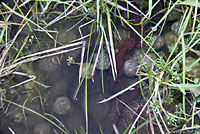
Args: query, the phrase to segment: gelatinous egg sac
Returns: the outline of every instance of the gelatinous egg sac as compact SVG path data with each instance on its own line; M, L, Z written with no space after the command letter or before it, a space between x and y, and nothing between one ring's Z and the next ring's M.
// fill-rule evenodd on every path
M191 78L199 78L200 76L200 66L199 62L198 62L190 68L189 67L195 62L196 62L197 59L194 58L189 56L189 57L186 58L186 66L187 70L186 75Z
M96 66L96 68L101 70L105 70L109 69L110 65L110 63L109 56L105 53L102 54L102 53L99 54L98 59L95 58L97 58L97 53L94 54L93 63L95 63L96 59L97 61Z
M153 45L154 48L157 49L158 49L164 46L164 37L160 36L157 36Z
M93 71L94 65L92 64L88 65L90 64L83 63L81 74L81 76L82 78L86 76L86 72L87 74L87 79L92 79L93 75L92 73ZM94 71L95 71L95 70L94 69ZM94 73L95 75L95 72Z
M47 123L40 123L36 125L34 129L34 134L50 134L51 132L51 128L49 124Z
M126 76L131 77L133 77L136 73L137 68L138 64L137 62L131 59L127 60L126 60L124 64L123 70Z
M180 9L179 8L176 8L172 9L172 10L168 15L167 17L167 21L171 21L170 22L178 20L181 16L182 14Z
M164 37L165 41L165 44L167 48L170 48L171 45L172 47L173 43L174 45L177 39L177 35L176 34L172 32L167 32L169 33L166 33Z
M64 115L70 112L71 112L72 108L70 100L66 97L58 97L54 103L53 106L53 111L59 115Z

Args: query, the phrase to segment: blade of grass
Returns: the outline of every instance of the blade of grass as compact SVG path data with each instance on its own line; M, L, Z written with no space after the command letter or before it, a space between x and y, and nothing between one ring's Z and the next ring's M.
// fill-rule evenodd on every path
M8 52L17 38L23 28L24 28L26 24L27 23L23 24L21 28L19 30L15 35L13 39L12 40L11 44L7 45L6 46L3 50L1 54L2 54L0 60L0 68L1 66L0 74L2 74L2 70L4 69L4 65L6 58L5 58Z
M97 27L97 32L99 30L100 24L99 26L100 20L100 0L97 0L96 2L96 6L97 10L96 8L97 15L96 19Z
M84 20L86 20L84 19L88 16L86 15L84 16L82 16L84 17L70 28L66 30L67 32L71 30L77 26L79 25L77 24L79 24Z
M34 22L28 18L27 18L22 15L18 13L12 9L7 5L3 2L2 1L2 5L12 12L13 13L22 18L30 22L44 31L50 38L54 40L53 35L52 37L50 33L49 35L49 32L46 31L48 30L46 30L40 26L38 25Z
M77 11L80 7L80 6L76 8L75 8L74 8L70 11L67 13L66 12L72 7L73 7L73 3L75 2L70 3L72 4L67 4L69 5L68 8L66 8L64 12L63 12L58 16L47 24L44 28L48 28L47 27L52 25L53 24L66 17L75 11L75 9L77 9Z
M196 3L196 1L180 1L179 5L184 5L193 6L196 7L194 6L200 7L200 2Z
M47 57L53 56L64 53L78 49L82 48L81 47L77 47L65 50L61 50L63 49L69 47L68 44L67 46L63 46L56 48L51 49L42 51L43 52L40 52L26 56L22 57L23 58L18 58L14 64L4 67L2 65L1 70L0 77L3 77L8 75L18 66L23 63L27 63L28 62L33 61ZM84 42L78 42L73 44L74 45L79 45L83 43L84 45ZM41 54L49 53L47 52L53 52L50 54L48 54L41 56ZM59 50L61 51L55 52L58 50Z
M131 133L133 130L137 122L144 110L149 103L151 101L149 100L156 101L157 96L159 88L159 87L161 80L162 76L163 78L164 72L161 72L158 78L154 78L156 79L155 83L155 87L153 93L152 94L143 107L137 117L132 124L132 125L128 133L128 134L132 134ZM144 77L147 79L148 79L148 77ZM142 80L145 78L141 79Z
M138 130L150 123L150 120L146 121L141 124L134 129L131 133L132 134L137 133Z
M98 102L99 103L104 103L109 101L117 97L125 92L129 90L133 87L140 83L141 82L147 79L148 79L148 77L144 77L146 78L143 78L140 80L129 86L124 89L109 97L103 100Z
M25 20L31 32L32 32L32 29L30 25L27 20L27 17L25 17L22 11L15 0L13 0L18 10L20 11L21 15L21 17L22 15Z
M117 8L123 11L127 11L127 9L123 7L122 6L117 4L117 5L111 1L107 0L104 0L105 3L106 1L106 5L108 3L109 4L116 7ZM127 0L125 1L129 3L127 4L129 4L134 8L140 12L141 12L139 9L128 1ZM130 10L128 11L131 13L133 13L137 15L141 15ZM143 12L142 14L144 15Z
M141 15L145 17L146 18L148 17L139 9L133 4L129 1L127 0L125 1L133 8L141 14L136 13L134 14L141 16ZM130 10L129 12L131 13ZM126 10L128 10L127 8Z
M43 114L51 117L59 123L62 128L63 126L63 129L68 133L66 134L71 134L69 132L63 123L57 118L53 115L51 114L45 113Z
M107 22L108 26L109 38L111 51L112 59L113 60L114 72L113 76L114 82L117 76L117 72L116 61L114 47L113 38L112 34L111 21L109 20L111 20L110 16L111 18L108 7L106 7Z
M186 57L185 46L184 37L180 38L182 39L182 49L183 53L182 57L183 65L183 71L182 69L183 73L182 76L183 88L182 88L185 93L185 82L186 80L185 79L186 75L185 77L186 67ZM185 118L186 117L185 113L186 115L185 111L186 113L185 105L185 94L183 94L182 102L183 104L183 110Z
M104 94L104 76L103 73L104 75L103 68L104 68L103 65L102 63L102 65L101 76L102 80L101 78L102 86L102 91ZM103 46L101 47L102 49L101 50L102 56L101 54L102 58L102 62L103 63L104 63L103 59L104 60L103 56L104 58L103 53L104 55L103 50ZM102 35L103 37L103 34Z
M200 39L198 39L195 41L196 38L199 33L199 28L197 28L197 30L188 44L188 47L192 48L196 45L198 45L198 43L200 40ZM169 60L168 66L173 62L175 63L176 62L182 57L182 51L176 55L170 62ZM174 63L171 67L172 70L173 68L175 64ZM174 62L175 59L177 61ZM188 52L188 50L185 51ZM189 68L192 66L188 67Z
M0 43L4 43L3 37L4 37L6 29L7 26L3 26L3 27L0 34Z
M151 9L153 9L152 4L153 3L152 0L149 0L148 9L149 9L148 12L148 17L149 19L151 15L153 10ZM159 1L160 0L156 1L155 6L158 1L159 3Z
M176 43L175 43L173 48L169 56L168 57L167 61L166 62L166 66L168 64L177 47L179 42L184 35L184 33L186 29L190 19L192 13L192 9L194 8L191 7L184 22L183 27L181 30L181 32L178 38ZM189 8L185 9L188 10L188 9Z
M37 25L39 25L38 10L38 1L35 1L35 8L36 12L35 10L36 14L35 12L36 18ZM39 28L40 27L38 27L38 28Z
M25 39L24 43L23 44L17 54L15 58L12 63L12 64L16 62L16 61L23 49L27 42L29 38L29 34Z

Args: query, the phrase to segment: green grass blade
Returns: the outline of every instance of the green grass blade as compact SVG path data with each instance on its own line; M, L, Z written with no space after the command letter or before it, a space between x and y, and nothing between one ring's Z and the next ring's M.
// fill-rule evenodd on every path
M17 54L15 58L12 63L12 64L16 62L16 61L23 49L27 42L29 38L29 34L25 39L24 43L23 44Z
M13 0L17 8L18 9L25 20L31 32L32 32L32 29L30 25L27 20L27 19L20 8L15 0Z
M12 9L7 5L3 2L2 1L2 5L12 12L13 13L22 18L30 22L41 29L52 39L54 39L52 35L51 37L51 34L48 33L50 32L48 32L40 26L36 24L36 23L29 19L18 13Z

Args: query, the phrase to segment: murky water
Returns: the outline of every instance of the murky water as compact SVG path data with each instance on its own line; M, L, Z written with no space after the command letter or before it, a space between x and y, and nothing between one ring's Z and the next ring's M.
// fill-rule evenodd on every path
M26 110L11 104L5 103L4 110L5 114L2 113L1 126L3 133L9 133L13 130L16 134L21 132L37 134L41 133L49 134L57 132L62 134L62 132L50 122L41 117L39 114L43 115L63 129L66 128L72 134L75 130L79 133L85 129L85 120L86 116L85 107L85 82L81 85L76 101L73 97L78 87L78 77L79 65L72 64L68 67L67 62L67 57L73 57L73 61L80 62L81 54L81 49L80 49L60 55L49 57L29 63L22 65L18 70L31 75L37 76L36 77L35 81L28 82L17 87L13 88L8 91L8 99L20 105L30 109ZM119 121L119 113L117 112L118 106L114 100L101 104L96 103L100 101L114 93L125 87L118 83L116 83L111 92L109 88L111 76L110 70L105 70L102 77L102 71L96 70L94 77L87 82L88 102L89 133L100 133L100 127L104 133L113 133L113 129L112 124L117 124ZM55 28L60 29L57 36L58 46L69 44L69 42L80 37L77 27L67 32L68 29L78 21L65 20L60 24L55 24ZM32 49L36 51L53 47L54 45L52 41L42 34L35 32L35 37L23 53L31 53ZM11 79L13 78L13 85L27 79L26 77L15 75ZM91 25L91 24L83 28L83 35L89 34ZM129 81L133 80L123 76L123 85L128 85ZM93 48L97 37L94 33L92 37L91 48ZM20 40L26 35L21 35L18 41L20 44ZM58 123L61 122L65 127ZM85 40L88 42L88 36ZM33 109L37 113L32 112ZM101 84L103 79L103 85Z
M111 69L104 70L102 75L101 67L97 69L93 78L88 80L85 84L85 79L80 87L79 86L79 65L71 63L69 67L67 60L71 58L77 63L81 63L81 47L80 49L58 55L45 58L29 63L24 64L19 67L19 72L27 73L30 76L36 76L36 79L34 80L13 88L9 87L28 79L27 78L29 77L16 74L8 77L9 83L4 83L1 89L8 89L6 95L7 99L17 104L13 104L5 102L3 108L1 111L0 134L10 134L13 130L16 134L20 133L37 134L48 134L63 133L62 130L71 133L83 133L86 128L86 119L88 114L89 134L98 134L102 131L106 134L114 134L113 125L116 125L120 133L123 133L134 121L144 105L145 101L141 95L140 85L137 85L117 98L100 105L98 102L118 92L139 80L135 74L123 73L123 67L118 73L118 81L113 83L112 78ZM58 30L57 34L52 35L57 38L57 45L45 34L40 32L34 32L30 38L32 39L27 45L23 53L28 54L68 44L81 37L78 28L85 22L82 22L68 32L68 30L80 20L80 18L72 20L66 19L53 25L49 28ZM122 36L121 42L115 38L115 47L122 48L123 41L126 41L129 35L133 36L134 34L130 32L128 36L127 30L120 25L119 28L119 32ZM128 59L137 61L139 57L137 53L141 54L141 48L136 48L127 51L129 52L121 57L123 61ZM99 43L96 32L96 26L94 26L93 33L91 37L89 56L90 59L94 48L98 47ZM148 115L146 109L134 127L137 128L143 123L148 121ZM17 49L23 42L23 40L29 32L25 30L19 38L16 44L15 43ZM89 24L81 29L83 36L90 34L92 24ZM137 132L143 134L151 132L148 122ZM141 84L144 88L144 96L148 98L150 95L148 88L148 81ZM127 63L128 68L134 67L138 66L137 62L131 61L131 65ZM86 95L86 88L87 90L87 113L85 103ZM86 45L87 47L89 41L89 37L85 37ZM79 90L76 99L74 99L78 86ZM155 132L159 131L157 125L154 125L155 129ZM125 107L120 101L125 102L128 106ZM163 48L166 49L166 46L162 46L159 50ZM150 65L145 68L151 68L151 65ZM137 71L132 68L131 71ZM155 55L150 58L154 59ZM20 108L22 107L27 107L24 109ZM95 45L97 39L97 46ZM97 52L98 48L94 51Z

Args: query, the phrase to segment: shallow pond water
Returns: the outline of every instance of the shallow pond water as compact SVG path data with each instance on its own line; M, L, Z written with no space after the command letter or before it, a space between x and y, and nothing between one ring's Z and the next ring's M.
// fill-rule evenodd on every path
M33 110L55 122L60 127L59 123L54 119L58 119L66 128L71 134L76 130L79 134L82 130L85 130L85 81L80 88L76 100L73 98L78 86L78 77L79 65L72 64L68 67L67 59L70 55L76 62L80 62L81 53L81 49L79 49L74 51L51 57L44 58L21 66L20 70L36 76L36 81L40 83L38 84L32 81L12 89L12 92L16 92L16 97L18 94L18 100L13 98L12 100L21 105L30 109L31 110L23 110L19 107L12 105L8 106L8 104L4 105L9 109L2 118L0 127L5 129L5 134L10 133L11 129L17 133L21 132L33 134L53 134L55 130L56 132L63 133L51 123L47 121L40 116L30 111ZM102 77L101 67L99 67L92 79L88 79L87 85L88 99L88 107L89 129L89 133L100 133L100 126L105 133L113 133L112 124L117 124L119 119L119 114L117 111L116 100L101 104L98 104L98 102L118 91L125 87L117 83L115 84L111 92L109 88L110 84L110 77L112 77L110 70L105 70ZM76 21L66 20L61 25L56 23L56 28L60 28L57 41L62 45L67 44L80 36L77 32L77 27L67 33L67 31L75 22ZM44 50L55 45L46 39L42 35L35 35L42 41L38 42L33 40L32 45L39 47L38 49ZM84 30L83 34L88 34L90 31L90 25L83 29ZM94 46L96 35L93 35L92 44ZM123 76L124 78L123 83L127 83L127 79L132 80ZM13 84L21 81L16 80ZM102 87L102 81L103 80L104 84ZM8 130L9 126L13 127ZM102 88L104 88L104 92L103 94ZM89 40L86 37L85 41ZM41 45L46 42L46 45ZM26 79L24 76L22 79Z
M146 81L130 89L116 99L100 104L98 102L118 92L139 80L136 68L140 65L137 63L147 63L147 66L142 66L141 71L149 70L155 67L147 57L146 58L140 48L136 47L133 49L126 48L123 43L126 42L125 45L131 45L134 41L128 38L136 35L119 24L119 33L122 34L121 40L115 37L114 39L115 46L122 55L117 61L122 66L118 73L118 78L116 82L113 81L110 66L107 59L106 60L107 67L103 68L102 62L100 60L109 57L101 55L97 62L98 66L93 77L88 76L87 82L86 84L84 79L80 87L79 86L79 69L81 60L82 48L55 56L46 57L33 62L24 64L19 67L19 70L32 76L36 76L36 79L34 80L13 88L9 88L9 87L28 79L27 76L16 75L16 74L9 77L10 83L4 85L1 89L8 88L7 95L8 100L15 102L17 104L5 103L4 108L1 112L0 121L0 134L9 134L13 130L16 134L20 133L29 134L48 134L63 133L62 130L68 131L70 133L82 133L86 128L86 119L88 115L88 124L89 134L100 134L102 128L103 133L110 134L114 134L113 124L116 125L120 133L123 133L134 121L146 102L143 96L147 98L150 96L149 85L154 86L153 82ZM81 36L78 29L85 22L82 22L69 31L68 31L81 18L73 20L68 18L50 27L57 30L58 34L53 35L57 40L56 44L44 34L40 32L33 33L34 37L24 52L26 54L49 49L50 48L66 45L72 43L75 39L79 39ZM96 30L94 27L90 44L89 59L94 65L95 59L91 60L94 48L99 47L99 40L97 37ZM149 121L146 108L141 117L134 127L135 129L142 124ZM151 132L149 123L146 123L137 133L147 134ZM83 36L88 35L91 30L91 24L81 28ZM17 41L16 45L17 49L23 42L22 39L30 32L25 31ZM159 46L155 47L158 51L165 50L166 54L167 45L162 42ZM86 50L89 43L89 36L83 40L86 41ZM167 40L165 36L168 33L163 33L162 37L162 41ZM155 132L159 132L158 126L154 124ZM123 63L126 60L132 61L124 66ZM86 88L87 90L87 111L85 101L86 99ZM156 60L156 55L149 56L154 60ZM167 110L173 111L174 107L171 107ZM140 87L143 87L142 96L141 94ZM79 91L76 97L75 97L78 87ZM142 55L143 61L139 61ZM69 59L72 62L69 66ZM88 66L85 63L83 67ZM27 107L24 109L20 108L22 107ZM105 52L108 52L105 47ZM94 51L97 53L98 49ZM198 118L196 122L200 121ZM106 47L105 43L102 44ZM87 57L85 53L84 57Z

